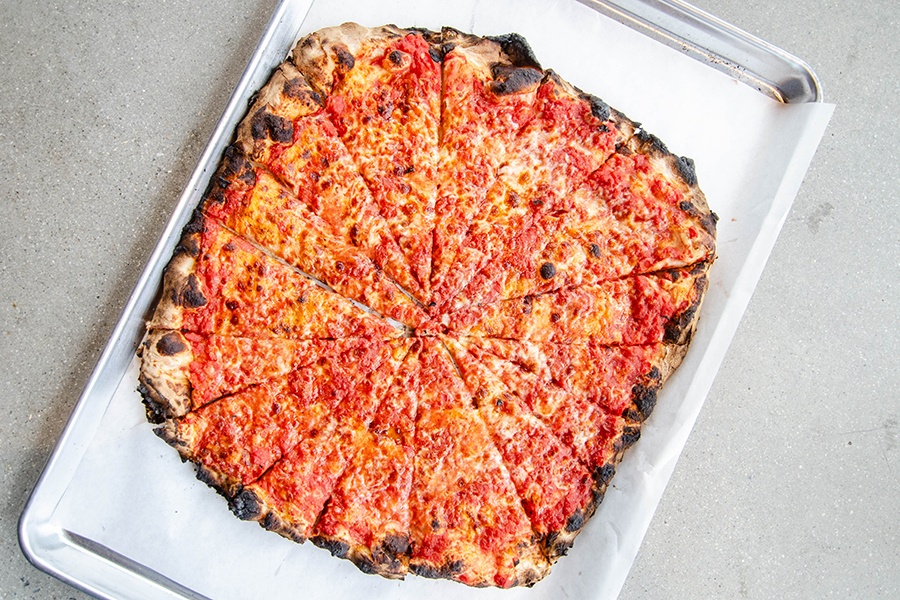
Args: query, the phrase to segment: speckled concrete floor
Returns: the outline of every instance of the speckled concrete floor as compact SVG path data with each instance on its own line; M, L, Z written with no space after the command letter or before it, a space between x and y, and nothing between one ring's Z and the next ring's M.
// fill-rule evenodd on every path
M815 69L836 112L627 581L621 598L900 598L900 392L897 380L900 261L898 81L895 58L900 52L897 6L889 0L849 3L806 0L781 5L750 0L702 0L701 7L806 59ZM17 549L16 520L114 323L272 9L273 2L82 2L37 3L0 3L0 193L4 206L0 237L0 598L81 598L85 596L31 567Z

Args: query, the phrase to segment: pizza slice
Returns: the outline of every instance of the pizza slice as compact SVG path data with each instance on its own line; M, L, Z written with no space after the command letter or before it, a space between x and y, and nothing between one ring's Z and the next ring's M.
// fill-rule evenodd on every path
M418 355L422 342L415 341L377 410L367 432L361 432L353 454L325 509L317 523L311 539L315 544L328 549L334 554L349 559L363 571L393 578L401 577L408 572L410 515L409 495L412 485L415 452L414 443L417 398L421 391Z
M686 345L666 344L608 347L596 344L555 344L508 340L470 338L461 342L472 356L504 382L512 394L551 430L556 438L575 453L593 478L592 494L597 504L601 501L625 451L639 439L642 423L651 413L656 403L657 392L680 363L687 349ZM568 526L559 543L571 543L584 524L574 520Z
M534 530L540 536L545 556L552 562L566 553L581 526L593 513L597 503L591 472L580 463L572 448L562 443L547 425L531 413L524 401L513 393L510 381L502 382L479 357L466 351L463 345L449 338L443 338L461 372L480 414L486 423L492 439L499 451Z
M379 211L364 180L328 115L319 104L324 98L312 89L301 73L290 63L286 61L263 89L238 130L236 145L251 159L263 165L289 189L290 195L270 197L272 211L290 213L300 203L327 224L330 232L346 244L357 247L400 284L417 296L422 294L401 251Z
M569 209L571 194L588 176L602 166L615 150L632 136L635 127L632 122L599 99L578 90L549 70L537 90L532 117L506 148L504 163L499 167L498 176L461 244L452 269L434 291L432 301L440 307L455 297L478 272L506 249L512 238L534 227L535 221L545 214L556 214ZM541 236L528 236L532 246L543 241Z
M420 358L422 376L415 436L415 464L410 502L410 535L411 549L409 569L418 575L434 578L448 578L473 586L509 587L533 583L545 575L549 567L508 473L483 421L472 405L472 400L445 350L433 339L426 339Z
M610 462L614 456L637 440L640 434L639 426L651 413L656 403L657 392L681 362L687 350L687 344L657 344L609 347L594 343L560 344L486 338L469 338L460 341L468 351L504 381L535 415L547 424L561 441L573 449L598 482L605 483L612 476L615 464Z
M370 340L361 340L357 345L329 360L321 360L316 369L298 370L290 380L290 386L300 405L323 408L316 418L297 422L300 439L257 479L244 485L232 501L232 510L239 518L257 521L266 528L300 543L311 537L316 523L349 461L366 442L368 424L414 341L407 339L378 344ZM332 549L338 554L342 548L335 545Z
M433 289L438 289L452 267L458 249L507 155L506 148L518 132L534 115L532 105L544 74L524 39L515 34L497 38L483 38L445 28L442 33L444 54L443 65L443 90L440 135L439 187L435 210L440 217L435 224L431 281Z
M441 70L440 34L421 30L408 30L390 26L371 28L350 23L320 30L300 40L293 51L292 60L314 88L321 91L326 100L325 112L337 130L372 194L375 203L403 252L416 280L427 296L431 269L432 230L437 189L438 127L440 116Z
M162 329L153 329L148 332L140 348L141 368L139 389L147 406L149 421L158 423L165 419L180 417L222 396L232 394L270 379L281 377L298 368L330 355L340 347L329 340L295 340L279 338L255 338L213 334L209 335Z
M567 286L604 281L634 274L645 274L664 269L679 268L713 260L715 256L715 225L717 218L709 209L703 194L698 188L692 162L686 158L674 156L654 137L639 131L628 139L604 164L573 190L559 211L543 213L529 226L519 230L502 253L476 275L454 301L455 308L545 292Z
M404 331L361 309L348 300L318 285L292 268L265 253L198 212L185 229L181 241L164 273L162 296L148 325L151 329L250 337L278 337L292 339L359 337L399 337Z
M317 358L315 362L299 369L284 377L273 378L207 404L178 418L168 420L154 431L177 450L184 460L190 460L198 465L197 477L217 489L231 499L245 486L255 481L270 469L321 424L331 418L339 402L355 393L358 382L364 375L353 370L356 364L373 372L393 354L408 347L409 340L383 342L353 339L330 341L335 347Z
M661 342L682 343L689 340L695 328L700 306L707 286L706 262L691 269L679 269L563 289L546 294L502 301L491 304L463 309L443 315L441 322L454 335L499 338L561 343L593 341L604 345L631 345Z
M320 406L311 407L300 405L284 379L273 379L205 405L180 417L165 422L154 432L178 451L182 459L197 463L197 477L229 498L239 491L242 485L254 481L301 440L302 432L296 427L296 423L310 423L322 418L324 411Z
M226 150L222 163L202 204L202 211L238 234L271 251L293 266L325 283L340 294L413 327L424 319L424 314L413 301L391 282L377 266L358 249L345 243L327 230L327 226L268 172L253 165L240 150L233 146Z

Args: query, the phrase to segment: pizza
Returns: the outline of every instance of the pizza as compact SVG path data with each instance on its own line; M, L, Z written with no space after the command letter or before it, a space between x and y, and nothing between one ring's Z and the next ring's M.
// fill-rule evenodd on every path
M502 588L533 585L569 550L604 496L625 451L637 441L663 384L681 362L695 331L715 254L716 217L698 186L694 165L617 110L541 66L525 39L515 34L484 38L445 27L441 32L348 24L307 34L255 95L165 270L159 298L140 348L139 388L156 433L196 467L198 477L223 495L235 515L298 542L310 541L365 571L390 578L413 575Z

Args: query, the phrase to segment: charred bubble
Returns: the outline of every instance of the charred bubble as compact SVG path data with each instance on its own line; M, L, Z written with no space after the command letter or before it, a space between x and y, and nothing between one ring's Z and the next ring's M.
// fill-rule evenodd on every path
M540 270L540 274L543 279L548 280L553 278L556 274L556 267L552 263L546 262L541 265Z

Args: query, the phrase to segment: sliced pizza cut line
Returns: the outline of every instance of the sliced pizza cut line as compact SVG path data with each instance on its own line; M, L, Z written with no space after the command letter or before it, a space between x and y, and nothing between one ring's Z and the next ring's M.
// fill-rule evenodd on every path
M231 233L273 260L296 272L321 288L333 294L339 295L362 311L373 316L384 320L400 332L399 336L408 337L412 335L413 328L395 319L372 308L353 298L343 296L328 283L312 274L308 273L287 261L267 248L259 244L253 239L243 237L228 227L220 224L223 229ZM420 302L395 282L391 282L401 294L417 306L421 306ZM414 322L418 321L417 317Z
M412 343L409 339L381 342L365 339L320 342L326 346L332 346L314 357L316 362L298 369L285 376L272 378L229 395L221 397L180 417L167 420L153 431L178 451L183 460L196 463L198 479L211 486L234 503L244 488L263 476L299 443L311 435L317 435L319 426L328 421L364 375L353 370L353 365L361 365L370 376L386 363L401 358ZM347 411L357 406L359 402L349 401L342 410Z
M636 345L660 342L682 343L690 339L696 326L700 308L708 283L705 264L693 269L673 270L562 289L554 292L464 309L443 315L439 324L426 328L429 332L442 327L451 335L466 337L488 337L539 342L574 343L590 341L605 345Z
M267 171L254 166L237 147L227 148L222 163L200 207L203 212L239 235L268 250L303 272L311 275L339 293L413 328L425 319L425 313L404 293L359 249L348 245L328 231L328 226Z
M304 37L255 97L164 275L163 292L141 347L140 390L157 434L197 467L197 477L225 495L234 514L298 542L308 540L370 573L401 579L407 572L479 586L531 586L567 551L601 500L626 449L637 441L664 382L681 361L695 329L715 249L716 218L699 189L693 161L675 155L637 123L541 67L522 36L479 37L443 27L442 32L345 24Z
M148 327L154 329L177 330L202 334L219 334L243 337L280 337L288 339L363 337L389 338L402 336L405 332L355 305L345 298L320 286L316 282L198 212L185 229L181 241L164 273L163 292Z
M535 294L569 285L589 283L713 261L715 257L715 226L717 218L709 209L704 196L698 187L692 160L672 155L657 138L638 131L585 180L575 187L555 211L548 211L525 223L507 243L507 248L470 280L468 285L453 301L454 308Z
M469 390L511 477L523 507L540 539L545 556L551 563L566 553L581 526L593 513L598 501L591 472L583 466L571 448L562 443L545 423L532 414L528 407L485 365L453 339L445 338L446 344L463 373L463 377Z
M306 79L289 61L280 66L276 77L265 86L249 114L239 127L236 144L248 158L262 165L292 193L279 207L284 211L292 211L295 204L300 203L325 223L330 232L348 245L356 247L416 297L422 299L424 295L378 207L352 156L324 108L327 99L312 89Z
M533 107L534 116L523 124L506 149L506 160L498 167L497 177L460 243L452 268L434 291L432 302L438 307L437 311L456 296L476 274L505 249L519 232L532 228L541 215L568 210L572 190L599 168L633 133L634 125L625 117L594 96L586 94L564 81L555 72L547 71L538 89Z
M314 88L318 89L326 99L325 112L335 126L372 193L375 203L388 224L426 298L430 295L431 242L437 186L438 125L440 120L441 64L441 34L425 30L405 30L390 26L369 29L352 23L318 31L300 40L292 54L292 60Z
M256 480L300 440L301 434L293 424L300 422L314 422L322 417L323 407L302 407L295 399L285 381L276 379L268 381L214 401L177 419L168 420L153 432L177 450L183 459L197 464L197 477L228 498L234 497L244 485Z
M470 338L460 342L508 385L536 416L545 421L564 443L571 445L586 466L592 469L600 480L609 479L602 473L610 456L632 444L639 436L641 423L649 417L656 404L657 393L685 357L687 344L654 344L639 346L603 346L589 342L584 344L559 344L479 338Z
M415 451L415 417L417 410L417 397L421 392L418 354L423 343L415 341L365 432L360 434L358 444L313 531L313 543L349 560L366 573L376 573L389 578L402 578L408 571L410 539L410 518L409 495L411 490Z
M506 145L532 116L532 105L544 73L524 39L514 34L499 38L480 38L445 27L442 33L444 56L442 64L443 92L441 105L439 183L435 212L440 218L435 221L431 278L432 290L439 287L451 268L458 248L474 216L482 205L504 159Z
M214 334L206 335L183 331L152 329L147 334L140 348L141 368L139 391L148 410L148 420L159 424L165 419L180 417L219 398L284 375L339 350L340 346L327 340L296 340L280 338L253 338Z
M339 361L322 361L330 374L325 380L316 373L300 371L291 384L300 401L329 407L320 420L312 422L298 422L303 434L297 443L257 479L242 486L231 502L232 511L241 519L258 521L265 528L301 543L310 538L335 488L351 458L366 441L369 424L414 341L403 340L375 348L360 346L351 354L346 352ZM331 545L329 550L338 551L343 546Z
M462 381L457 374L448 354L437 340L427 339L420 355L423 395L419 398L415 435L416 451L413 484L410 500L410 571L428 578L448 578L476 587L489 585L506 588L518 585L529 585L545 575L549 566L500 456Z
M490 339L470 339L462 343L482 366L490 370L508 387L511 397L516 398L549 428L559 441L572 450L593 478L592 502L585 510L577 512L549 543L563 551L568 548L601 501L625 451L639 439L642 423L654 409L658 391L681 361L686 351L686 346L663 344L639 347L604 347L590 344L584 345L539 344Z

